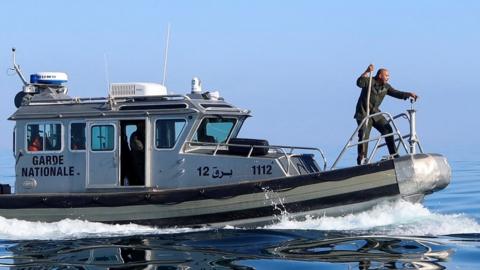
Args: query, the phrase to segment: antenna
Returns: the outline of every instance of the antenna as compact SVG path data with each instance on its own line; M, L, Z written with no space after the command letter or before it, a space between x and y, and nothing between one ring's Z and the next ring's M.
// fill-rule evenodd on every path
M110 87L109 73L108 70L108 60L107 55L108 54L104 53L104 64L105 74L105 78L107 86L108 91Z
M22 81L25 86L29 85L28 84L26 80L21 72L20 68L16 63L16 49L14 48L12 48L12 50L13 66L15 71L18 75Z
M165 51L164 55L165 54L163 70L163 76L162 85L166 86L165 85L167 69L168 53L169 44L170 34L170 23L168 23L167 28L166 42Z

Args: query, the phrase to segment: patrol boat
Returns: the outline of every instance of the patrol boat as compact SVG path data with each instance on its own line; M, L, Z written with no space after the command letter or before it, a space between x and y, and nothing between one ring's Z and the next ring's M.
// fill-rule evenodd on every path
M3 184L0 199L0 216L25 220L53 222L68 218L97 222L150 224L161 227L180 226L253 226L274 222L277 215L288 213L289 217L300 219L306 216L339 215L365 210L382 201L400 199L420 202L425 195L444 188L450 183L451 172L446 158L438 154L424 154L415 131L415 109L394 117L387 113L381 113L391 121L401 157L376 159L375 155L384 136L369 139L376 144L364 165L337 168L340 160L346 151L361 142L354 141L356 130L333 165L328 167L323 151L319 148L271 145L264 139L238 138L239 133L250 112L228 103L216 92L202 92L200 79L193 78L191 92L185 95L169 94L165 86L154 83L112 83L107 98L78 98L68 96L66 84L68 78L65 73L47 72L32 74L28 83L16 63L14 54L14 69L25 85L14 99L18 109L8 119L15 121L14 136L15 173L16 177L14 192L10 192L9 186ZM395 123L399 118L408 119L411 133L402 137Z

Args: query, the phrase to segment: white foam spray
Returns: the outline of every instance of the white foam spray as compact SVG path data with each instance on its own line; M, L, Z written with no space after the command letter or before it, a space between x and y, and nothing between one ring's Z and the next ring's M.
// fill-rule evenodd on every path
M78 220L65 219L58 222L47 223L45 222L32 222L15 219L7 219L0 216L0 239L17 240L59 240L68 239L91 238L113 237L120 236L140 235L163 234L168 234L190 232L204 230L206 229L177 228L163 229L133 224L119 225L114 225Z
M367 211L338 217L308 217L303 221L295 221L288 217L282 218L279 223L265 227L268 229L296 229L329 230L348 231L362 233L366 232L370 234L407 235L415 236L432 235L441 235L471 233L480 233L480 224L474 219L463 214L441 214L432 212L421 204L415 204L401 200L399 201L382 203Z
M280 222L262 228L269 229L318 230L333 230L364 234L413 236L458 234L467 233L480 233L480 224L474 219L463 214L443 214L435 213L420 204L415 204L403 201L381 203L372 209L364 212L337 217L308 217L303 221L293 220L288 213L284 212L281 216L277 216ZM206 228L196 229L186 228L177 228L163 229L132 224L120 225L112 225L94 222L67 219L57 222L48 223L44 222L31 222L0 217L0 239L9 240L54 240L126 236L137 235L172 234L209 230ZM281 212L283 204L268 193L269 198L273 199ZM235 229L229 226L225 229Z
M285 198L282 197L277 193L273 191L268 188L262 188L264 195L265 199L264 204L270 203L274 210L274 212L281 213L279 214L273 214L273 219L279 221L283 220L284 219L290 219L290 215L286 209L285 205L284 207Z

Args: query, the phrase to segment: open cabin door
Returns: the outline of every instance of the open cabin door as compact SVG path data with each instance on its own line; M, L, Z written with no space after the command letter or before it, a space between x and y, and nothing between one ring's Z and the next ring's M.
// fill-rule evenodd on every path
M118 135L118 121L93 121L87 121L87 188L106 188L119 186L119 158Z

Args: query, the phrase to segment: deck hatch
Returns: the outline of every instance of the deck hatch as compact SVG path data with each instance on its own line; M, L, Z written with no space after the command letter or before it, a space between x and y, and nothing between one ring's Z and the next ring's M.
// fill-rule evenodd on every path
M180 104L167 104L157 105L159 104L151 105L124 105L120 106L119 110L121 111L140 110L161 110L180 109L184 109L188 107L186 103L182 103Z
M199 104L204 108L232 108L232 106L225 104Z

